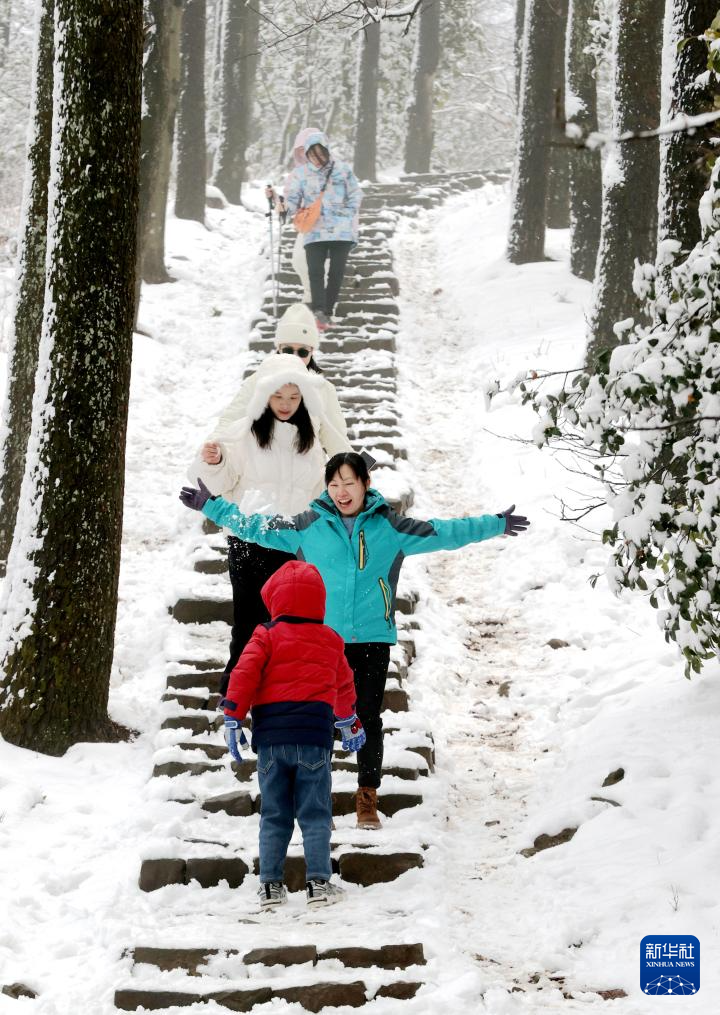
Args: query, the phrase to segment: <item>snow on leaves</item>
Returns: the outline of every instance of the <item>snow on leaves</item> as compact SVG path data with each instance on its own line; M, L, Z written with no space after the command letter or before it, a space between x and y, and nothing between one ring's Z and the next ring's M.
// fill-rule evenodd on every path
M720 646L720 317L716 316L714 297L720 288L720 168L717 164L702 208L703 238L685 260L671 269L669 293L660 284L662 264L670 264L679 251L673 244L665 244L657 265L638 265L634 278L636 294L643 300L650 324L621 322L624 344L601 356L593 373L581 370L558 374L529 373L504 388L518 391L523 403L530 403L540 417L532 436L537 445L568 449L603 486L603 499L612 507L612 527L603 532L603 541L612 548L606 576L616 592L624 588L645 592L656 609L666 640L677 643L686 660L686 675L700 671L704 660L715 657ZM489 400L499 392L497 381L487 393Z

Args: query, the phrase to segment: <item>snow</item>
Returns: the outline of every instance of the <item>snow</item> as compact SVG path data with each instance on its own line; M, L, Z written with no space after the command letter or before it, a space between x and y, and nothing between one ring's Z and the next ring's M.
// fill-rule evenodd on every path
M206 538L176 498L193 452L236 391L246 363L250 317L260 302L266 266L258 252L267 233L260 186L242 207L208 211L209 229L168 217L168 263L176 283L145 288L133 364L123 556L110 715L138 732L130 744L78 745L56 760L0 742L0 911L0 983L24 982L40 993L36 1002L0 999L0 1011L111 1014L114 989L132 984L195 989L187 975L132 968L125 949L136 945L234 947L275 945L289 927L294 943L357 944L423 940L429 965L415 972L427 985L401 1009L415 1015L433 1010L509 1015L592 1010L654 1015L658 1008L638 992L639 941L647 933L695 933L703 948L701 999L673 1001L673 1012L711 1012L720 975L711 957L718 947L720 792L716 719L720 706L717 662L688 682L676 648L663 643L656 613L640 596L613 598L604 581L588 581L606 568L607 553L595 533L611 520L609 508L590 514L583 530L558 521L559 499L574 503L593 492L555 457L532 446L532 410L499 395L488 412L482 394L493 377L580 366L591 286L568 274L566 234L550 233L547 263L511 267L504 259L508 213L505 189L492 187L452 199L442 209L402 222L393 247L401 286L398 361L407 471L378 470L379 489L412 479L416 518L500 511L512 503L532 520L528 535L406 561L401 588L418 591L416 657L409 674L411 712L398 716L387 754L400 765L421 730L433 730L439 763L435 775L411 785L425 796L423 807L398 812L369 843L412 851L425 843L425 868L367 890L348 884L346 901L310 920L301 899L292 896L286 911L267 918L255 914L253 877L239 889L170 886L146 895L136 885L142 858L203 853L190 839L212 839L220 854L252 860L259 819L209 815L180 797L237 788L227 766L191 780L150 779L153 765L183 757L181 731L158 729L173 706L161 703L166 678L184 659L223 658L228 635L223 625L180 626L166 608L190 589L226 596L226 576L194 574L191 562ZM538 836L578 827L571 841L528 858L519 854ZM226 988L233 959L216 959L202 990ZM359 841L350 816L337 819L337 841ZM282 979L289 984L310 981L309 967L292 967ZM627 999L604 1002L593 990L623 987ZM372 1012L391 1015L400 1003L378 999ZM361 974L373 990L383 979L377 969ZM621 767L623 780L603 789L605 776ZM339 772L337 788L351 788L352 774ZM336 967L332 976L350 981L358 974ZM277 1002L275 1010L300 1013L299 1006Z

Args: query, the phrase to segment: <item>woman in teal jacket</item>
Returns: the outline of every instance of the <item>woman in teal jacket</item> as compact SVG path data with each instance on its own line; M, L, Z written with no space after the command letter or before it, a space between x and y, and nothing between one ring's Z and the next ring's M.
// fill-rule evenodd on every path
M218 497L213 499L206 488L184 488L180 498L186 506L200 510L218 525L230 529L243 540L292 553L319 569L327 590L325 623L344 637L347 659L354 672L357 695L357 713L368 736L365 747L358 753L357 827L380 828L376 807L376 791L380 784L382 765L382 731L381 710L391 646L398 640L394 617L394 602L401 565L406 556L444 550L452 550L502 534L516 535L529 525L525 517L512 514L514 506L501 514L423 521L398 515L371 485L366 463L360 455L348 451L332 457L325 469L326 492L313 501L308 510L292 517L243 514L236 505Z

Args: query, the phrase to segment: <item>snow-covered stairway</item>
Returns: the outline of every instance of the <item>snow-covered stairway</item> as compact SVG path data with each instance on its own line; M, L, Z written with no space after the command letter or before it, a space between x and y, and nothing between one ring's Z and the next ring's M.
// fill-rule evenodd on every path
M160 802L183 812L167 829L156 829L156 841L141 865L138 888L148 898L148 911L165 917L139 928L126 953L128 979L114 997L120 1010L158 1010L200 1004L214 1010L262 1011L280 998L314 1012L326 1007L358 1007L375 998L388 998L382 1005L400 1005L423 985L424 948L403 918L397 892L421 892L428 822L437 810L432 794L433 736L411 708L415 594L401 585L395 606L400 639L393 651L384 703L385 751L383 783L378 802L385 826L379 834L354 828L355 760L337 749L334 756L332 865L337 877L349 887L347 902L319 913L308 912L298 895L277 914L260 913L255 900L259 798L254 759L230 766L222 737L218 690L232 609L226 572L224 537L207 525L198 538L172 614L182 629L182 651L170 669L150 790ZM319 364L338 390L353 442L377 458L376 483L400 511L412 503L397 403L394 352L399 284L393 273L389 242L399 217L441 201L449 193L488 182L488 177L445 176L367 188L361 220L361 241L352 257L339 309L344 321L323 339ZM268 283L267 298L250 343L259 358L273 345L272 294ZM286 866L286 882L291 893L304 891L304 872L301 841L294 837ZM357 899L355 885L370 894L361 911L390 909L386 925L351 918ZM293 273L281 269L278 310L301 298ZM292 236L283 239L283 263L289 263ZM392 904L384 903L388 887L397 881Z

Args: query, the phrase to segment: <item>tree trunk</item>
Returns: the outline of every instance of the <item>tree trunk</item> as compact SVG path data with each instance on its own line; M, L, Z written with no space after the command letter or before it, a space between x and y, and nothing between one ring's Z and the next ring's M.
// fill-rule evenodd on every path
M613 329L616 323L639 314L642 307L632 288L635 261L654 261L657 235L657 207L659 168L659 145L656 139L618 143L611 150L605 164L601 237L595 281L594 309L591 319L587 362L591 368L600 353L617 345L619 340ZM654 129L659 123L662 31L662 19L658 17L657 0L618 0L614 28L613 132L616 137L627 131Z
M205 124L205 88L204 84L205 56L206 0L188 0L184 13L181 36L181 87L178 114L176 147L177 157L177 168L175 214L179 218L204 222L205 200L206 147Z
M602 176L600 151L583 148L570 149L570 215L571 221L570 266L573 274L590 282L594 279L600 235L602 207ZM595 16L595 0L570 0L566 49L566 114L571 136L585 137L598 130L596 67L595 57L588 50L590 39L589 19Z
M515 21L514 53L515 63L515 92L516 110L519 110L520 104L522 72L523 66L523 43L526 8L526 0L516 0Z
M139 274L143 281L152 284L171 281L164 262L166 213L175 121L180 79L180 33L184 0L149 0L149 8L154 28L150 36L143 77L144 102L145 110L142 121L139 236L138 258L139 262Z
M433 124L433 92L435 76L441 55L440 28L440 3L435 0L425 0L419 12L419 23L413 70L413 95L408 111L408 122L405 146L404 168L406 173L424 173L429 172L434 139Z
M131 359L140 133L143 17L142 0L56 0L55 99L50 195L46 298L32 426L22 498L3 594L4 685L0 716L0 733L10 743L59 756L73 743L117 738L118 731L108 718L107 705L116 615L124 480L124 457Z
M556 39L553 51L553 61L554 77L552 93L550 148L548 189L546 209L546 224L548 228L563 229L570 227L569 153L566 133L564 44L566 35L568 12L568 0L553 0L553 12L556 22L555 29Z
M561 41L558 36L559 22L555 0L527 0L517 141L507 257L516 264L540 261L544 259L545 219L550 159L550 141L554 111L555 57Z
M15 526L31 422L33 396L43 315L45 288L45 266L52 117L54 8L52 0L43 0L38 12L30 129L18 261L13 341L9 355L5 399L0 436L0 574L4 574Z
M0 0L0 69L4 65L6 53L10 43L11 25L11 15L12 5L11 0Z
M223 49L223 88L221 102L219 135L214 183L220 188L230 203L240 204L241 187L246 175L246 152L251 140L250 136L258 63L259 25L260 21L259 2L250 3L246 0L224 0Z
M661 161L658 235L660 240L668 238L679 240L685 250L690 250L700 239L699 202L707 187L710 175L707 161L713 150L708 140L717 134L717 125L713 124L692 134L686 131L664 136L660 141ZM669 83L668 95L664 95L663 122L680 114L697 115L713 109L714 95L711 86L695 87L695 79L707 69L707 45L698 39L710 25L718 10L718 0L676 0L668 9L666 24L665 59L670 62L665 78ZM679 52L678 45L683 39L691 39Z
M213 0L212 68L209 78L210 83L209 100L207 104L207 129L208 139L207 150L206 179L211 177L216 153L220 114L219 105L222 92L222 34L224 15L224 0Z
M372 22L365 27L362 35L358 71L354 165L355 174L361 180L376 181L377 126L378 85L380 48L380 22Z

